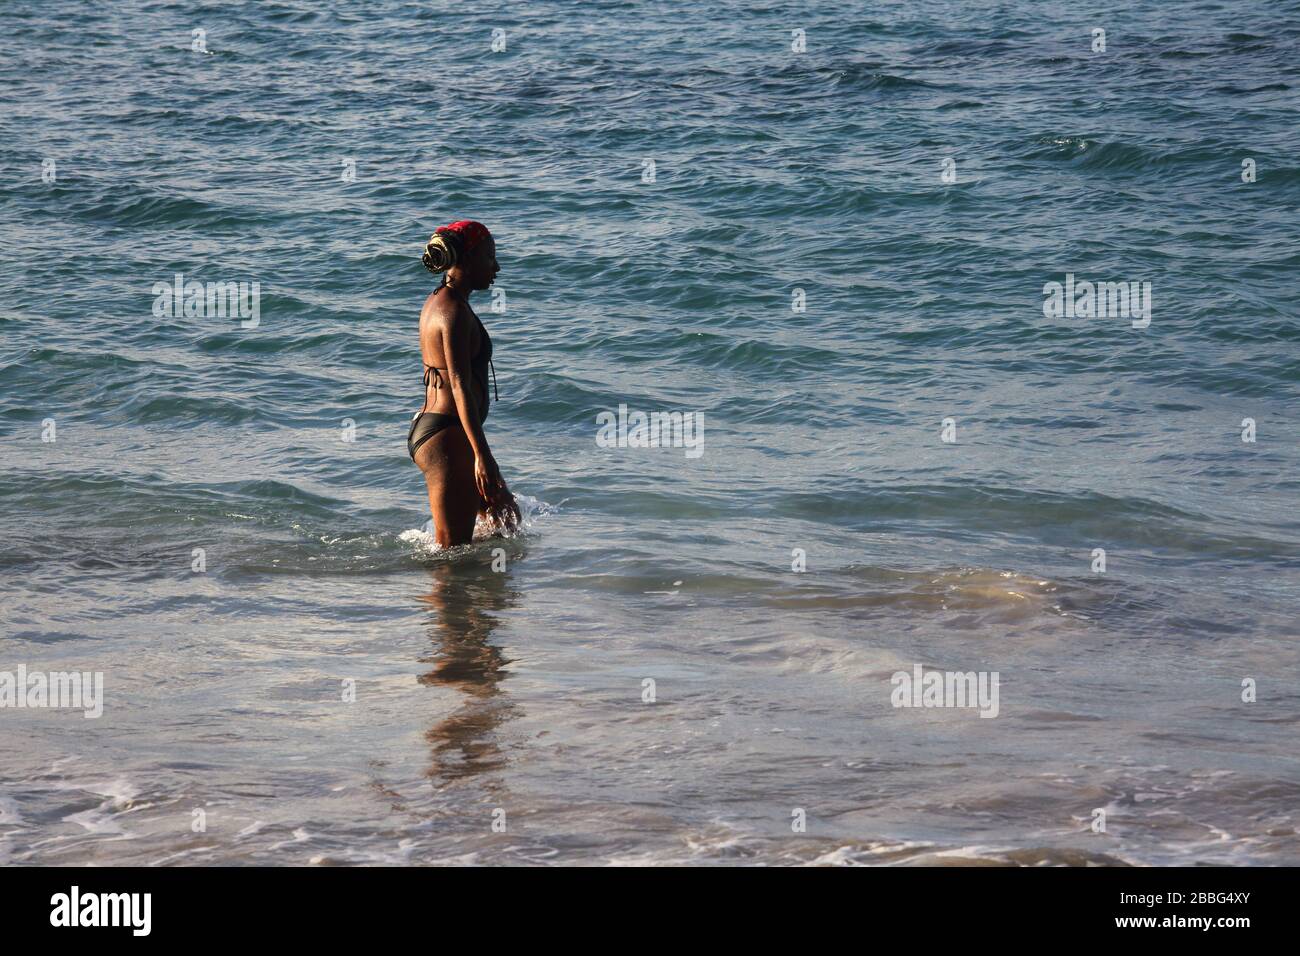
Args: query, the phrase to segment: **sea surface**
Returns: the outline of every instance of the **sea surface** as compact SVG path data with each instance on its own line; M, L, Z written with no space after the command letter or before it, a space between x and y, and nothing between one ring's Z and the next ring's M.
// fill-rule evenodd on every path
M68 708L0 708L0 864L1234 864L1300 864L1300 8L1294 3L736 3L74 2L5 3L0 17L0 671L102 673L103 716ZM492 334L500 390L485 429L528 515L521 533L441 552L431 545L426 489L404 446L421 395L416 317L436 281L419 262L432 229L462 217L483 221L496 236L500 277L471 301ZM597 416L620 408L702 415L700 451L598 445ZM967 707L896 707L894 674L917 668L998 676L997 716ZM1120 315L1048 316L1045 284L1088 281L1151 283L1150 325ZM188 281L257 283L257 320L154 308L177 272Z

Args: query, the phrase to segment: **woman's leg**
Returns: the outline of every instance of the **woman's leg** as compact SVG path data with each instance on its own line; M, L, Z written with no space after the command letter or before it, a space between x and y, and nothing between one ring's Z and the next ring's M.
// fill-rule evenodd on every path
M474 479L474 457L468 441L459 425L452 425L432 437L417 451L416 461L425 476L436 540L443 547L469 543L472 539L476 519L482 504Z

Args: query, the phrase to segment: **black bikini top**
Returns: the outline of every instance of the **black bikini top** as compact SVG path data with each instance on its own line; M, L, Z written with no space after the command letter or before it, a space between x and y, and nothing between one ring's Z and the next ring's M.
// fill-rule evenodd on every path
M490 367L495 398L499 403L499 395L492 355L493 349L491 339L481 319L470 309L479 325L481 338L479 349L471 360L471 366L473 373L483 386L485 394L485 404L480 417L485 419L487 411L486 387L487 373ZM424 369L423 382L427 391L431 373L439 373L447 369L425 364ZM442 376L438 374L435 388L440 387ZM445 278L438 288L442 288L445 284Z

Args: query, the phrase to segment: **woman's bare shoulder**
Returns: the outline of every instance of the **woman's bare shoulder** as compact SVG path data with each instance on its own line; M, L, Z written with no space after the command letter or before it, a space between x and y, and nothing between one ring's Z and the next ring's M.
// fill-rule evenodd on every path
M437 289L425 300L421 314L421 325L433 325L437 327L450 329L455 327L468 318L469 312L465 304L448 294L439 294Z

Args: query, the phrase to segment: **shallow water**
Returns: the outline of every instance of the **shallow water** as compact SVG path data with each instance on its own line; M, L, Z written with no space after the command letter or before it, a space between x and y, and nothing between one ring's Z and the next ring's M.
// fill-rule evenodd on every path
M103 671L104 713L0 708L0 863L831 863L1298 863L1300 675L1296 305L1300 14L1272 4L1143 4L1094 17L1064 3L990 9L974 3L820 4L814 14L748 4L573 7L543 2L467 15L429 5L210 4L54 2L1 13L0 328L0 669ZM462 216L483 220L497 236L503 311L480 293L473 303L493 334L501 392L486 425L494 451L530 514L522 534L441 552L428 546L425 489L403 446L421 392L415 318L434 281L418 261L431 228ZM1045 318L1043 285L1065 276L1152 282L1153 320ZM153 315L154 285L179 273L206 281L259 281L260 323ZM915 667L999 674L999 712L892 706L892 675ZM703 413L703 451L598 447L596 415L619 408ZM793 28L807 30L807 53L789 51ZM1093 27L1107 29L1107 52L1090 50Z

